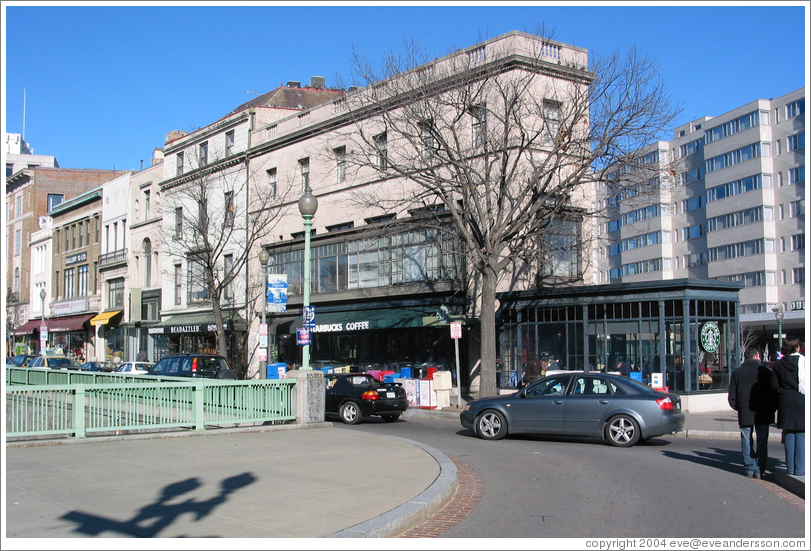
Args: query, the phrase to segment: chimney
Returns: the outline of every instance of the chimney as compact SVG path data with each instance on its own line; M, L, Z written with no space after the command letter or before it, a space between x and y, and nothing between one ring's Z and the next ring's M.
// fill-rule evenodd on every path
M174 130L167 133L165 143L167 145L172 142L185 136L189 133L185 131Z
M300 81L288 81L287 86L287 87L296 88L300 88L301 84Z
M319 76L311 76L311 82L310 87L321 90L325 89L325 77Z
M158 164L158 163L163 161L164 157L163 148L154 148L152 159L152 165Z

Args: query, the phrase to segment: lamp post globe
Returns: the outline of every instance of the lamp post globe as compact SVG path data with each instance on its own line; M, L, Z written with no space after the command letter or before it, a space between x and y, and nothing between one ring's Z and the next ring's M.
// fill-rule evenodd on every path
M302 216L306 218L314 216L318 207L318 202L316 197L312 193L311 189L308 185L305 189L304 193L300 198L298 202L299 210Z
M782 322L785 316L782 304L773 308L772 311L774 312L778 327L778 349L781 350L783 337L782 330Z

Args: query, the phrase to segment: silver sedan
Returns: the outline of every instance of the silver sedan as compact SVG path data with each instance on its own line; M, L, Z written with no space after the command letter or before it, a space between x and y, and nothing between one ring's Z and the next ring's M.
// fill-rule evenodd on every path
M629 447L642 440L683 430L684 420L679 395L661 392L627 377L602 373L564 372L543 378L513 394L484 398L469 402L460 414L460 423L481 438L491 440L501 439L509 433L535 433L539 434L595 437L603 439L616 446Z

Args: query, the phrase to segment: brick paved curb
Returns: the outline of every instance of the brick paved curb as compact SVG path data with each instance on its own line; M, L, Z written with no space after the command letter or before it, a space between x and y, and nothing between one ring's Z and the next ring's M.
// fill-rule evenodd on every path
M451 501L444 508L431 518L423 523L403 533L398 537L405 538L424 538L439 537L466 517L481 501L483 493L483 483L480 477L467 465L457 460L453 460L457 467L459 483L456 493Z
M326 538L382 538L393 537L430 518L444 507L453 498L458 486L458 471L455 463L441 452L425 444L403 438L386 436L388 438L395 438L420 448L432 455L439 465L440 472L435 481L423 492L415 498L384 514L349 528L333 533Z

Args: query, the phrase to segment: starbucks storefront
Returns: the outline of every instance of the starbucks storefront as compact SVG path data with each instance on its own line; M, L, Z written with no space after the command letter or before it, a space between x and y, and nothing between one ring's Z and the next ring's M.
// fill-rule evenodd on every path
M660 383L672 392L687 393L709 391L727 391L730 374L740 363L739 283L710 280L681 280L575 287L499 294L500 307L497 313L501 365L499 387L512 388L521 380L528 358L536 356L543 370L616 371L616 361L630 363L632 377L646 383Z

